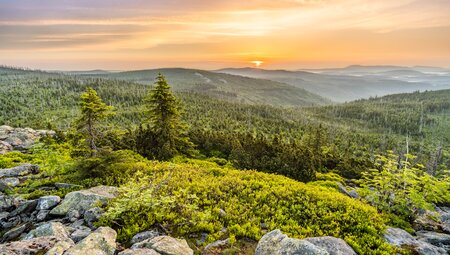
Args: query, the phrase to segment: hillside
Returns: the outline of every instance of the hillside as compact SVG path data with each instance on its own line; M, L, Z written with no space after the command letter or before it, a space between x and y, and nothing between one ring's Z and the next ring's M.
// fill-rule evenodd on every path
M376 75L372 72L366 73L364 68L354 67L353 68L338 70L315 70L321 73L316 73L301 71L269 70L249 68L226 69L218 70L218 72L272 80L286 83L297 87L302 88L337 102L342 102L397 93L406 93L421 90L434 90L450 88L449 78L432 75L424 76L416 80L395 78L395 74ZM374 70L385 72L393 70L390 67L379 67ZM364 75L360 74L364 71Z
M228 100L235 102L241 102L255 104L266 104L288 106L308 106L329 104L330 101L308 91L304 89L279 82L262 79L258 79L233 75L216 73L200 70L176 68L168 68L164 69L143 70L94 75L85 75L89 77L115 79L123 80L142 84L151 85L158 73L164 74L175 91L194 92L204 94L218 98Z

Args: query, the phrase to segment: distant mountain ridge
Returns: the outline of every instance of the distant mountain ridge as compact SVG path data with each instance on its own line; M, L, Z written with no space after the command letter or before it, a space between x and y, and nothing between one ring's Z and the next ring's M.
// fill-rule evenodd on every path
M130 81L148 85L153 84L155 77L160 73L165 75L171 86L175 91L185 91L199 93L223 99L254 104L266 104L288 106L308 106L329 104L331 101L308 91L304 89L280 82L264 79L245 77L237 75L219 73L196 69L174 68L163 68L159 69L154 69L130 71L90 75L85 76Z
M320 69L305 71L270 70L250 68L230 68L218 70L216 72L239 75L256 78L268 79L285 83L307 90L334 101L343 102L372 97L398 93L405 93L417 91L446 89L450 88L450 73L423 73L419 71L408 68L392 66L355 66L357 65L339 69Z

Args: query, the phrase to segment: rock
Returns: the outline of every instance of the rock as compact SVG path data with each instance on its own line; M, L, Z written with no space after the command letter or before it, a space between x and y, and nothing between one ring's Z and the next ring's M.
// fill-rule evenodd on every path
M79 211L77 210L71 210L67 213L67 217L70 222L76 222L79 218L80 220L81 215Z
M27 240L32 239L37 237L48 236L54 236L61 240L68 239L69 239L69 235L65 227L62 223L56 222L50 222L41 225L35 229L32 230L22 239Z
M83 226L79 226L75 231L71 233L70 238L76 243L77 243L85 238L90 235L92 231L91 230L90 228Z
M154 230L149 230L151 231L147 231L139 233L133 236L131 240L131 244L133 244L141 242L147 239L151 239L157 236L160 236L160 234L159 232Z
M16 201L14 197L5 195L0 195L0 211L4 212L5 211L10 211L14 208Z
M325 249L330 255L357 255L357 253L343 240L338 238L326 236L327 237L316 237L303 239L313 244L318 247Z
M384 238L389 244L399 247L405 247L414 251L420 255L448 255L444 248L437 247L428 243L423 241L417 240L411 235L407 232L401 229L397 228L389 228L385 231Z
M206 251L212 249L218 248L229 245L230 243L230 239L228 238L224 240L219 240L209 244L203 249Z
M0 255L34 255L43 254L49 250L59 241L56 237L52 236L41 237L32 239L13 242L0 245Z
M47 210L51 209L60 203L61 199L59 196L43 196L38 199L38 203L36 209L39 210Z
M194 255L193 251L188 245L186 241L182 239L176 239L172 237L168 236L158 236L153 238L145 240L141 242L133 244L131 248L133 249L140 248L145 248L152 249L159 253L163 255Z
M38 211L38 212L36 216L36 221L41 222L41 221L45 221L46 220L49 213L49 210L42 210Z
M356 199L360 197L357 191L353 189L349 191L348 190L348 195L351 197Z
M414 243L416 240L413 236L404 230L403 229L395 228L389 228L384 232L384 237L385 241L392 245L399 247L406 245L410 245Z
M262 237L258 243L255 251L255 255L281 255L294 254L317 255L329 255L329 253L324 249L316 246L308 241L291 238L288 238L286 235L282 234L280 230L273 230Z
M36 174L39 172L39 168L37 165L25 164L23 165L17 166L12 168L2 169L0 169L0 178L5 177L17 177L30 174Z
M3 234L2 241L3 242L5 242L16 239L17 238L23 233L28 230L31 226L31 224L27 223L20 225L10 230Z
M78 187L76 188L82 188L82 186L80 185L65 183L55 183L54 186L59 189L65 189Z
M9 212L5 212L7 211L3 212L0 212L0 221L6 220L9 216Z
M19 185L20 184L20 180L16 177L8 177L10 178L5 178L0 180L0 186L5 186L9 188L10 187L15 187ZM7 189L3 189L3 191L5 190Z
M44 254L47 255L63 255L64 252L75 245L75 243L70 239L66 239L58 242L49 250Z
M85 255L89 254L102 255L113 255L116 249L116 245L115 240L117 235L115 231L108 227L100 227L73 247L67 250L63 255Z
M91 228L95 228L94 224L101 216L103 212L101 208L97 207L95 207L88 210L84 213L84 221L88 227L89 226Z
M153 250L145 248L138 248L134 249L127 249L117 254L120 255L161 255L161 254Z
M81 211L83 212L93 207L97 202L105 203L116 196L118 191L116 187L106 186L98 186L90 189L77 191L68 193L60 204L51 210L50 214L59 216L67 214L69 211L74 210Z
M28 200L30 201L25 201L20 204L16 209L11 212L10 217L16 216L17 215L30 213L35 210L36 207L38 202L37 200Z
M427 210L417 215L413 223L413 226L414 230L419 231L437 231L442 228L440 222L434 220L440 218L440 215L436 212L429 211Z
M418 240L424 241L431 244L441 247L448 246L450 245L450 236L449 234L439 233L428 231L421 231L416 233L417 237L418 235Z

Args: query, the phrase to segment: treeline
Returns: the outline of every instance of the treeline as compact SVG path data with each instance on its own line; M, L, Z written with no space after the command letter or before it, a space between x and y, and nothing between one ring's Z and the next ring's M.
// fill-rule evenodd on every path
M195 143L199 152L206 157L216 157L230 162L242 169L257 169L262 171L280 173L301 180L311 180L315 171L325 172L334 171L349 178L358 178L361 171L371 167L374 156L391 149L398 155L406 154L406 143L405 134L409 134L409 152L418 155L416 162L426 165L436 174L449 167L448 140L436 144L435 139L424 139L424 135L416 135L411 131L417 129L422 122L422 133L427 134L433 132L443 137L448 134L448 125L435 113L447 111L446 103L450 102L450 91L412 94L409 100L409 94L361 101L335 106L311 108L284 108L265 105L252 105L228 102L193 93L176 93L182 104L181 118L189 125L187 134L191 141ZM79 117L78 104L80 95L89 86L96 90L98 94L107 104L115 107L116 115L107 120L108 131L105 135L108 139L100 142L115 149L135 148L135 138L128 135L137 129L145 116L144 99L150 90L151 86L122 81L62 76L41 77L28 75L5 75L0 78L0 124L38 128L50 128L66 130L72 127L73 120Z

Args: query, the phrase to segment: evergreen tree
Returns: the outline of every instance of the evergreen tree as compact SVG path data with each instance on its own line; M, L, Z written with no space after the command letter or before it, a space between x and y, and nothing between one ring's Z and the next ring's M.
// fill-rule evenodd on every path
M114 114L112 111L113 107L105 104L102 100L97 94L95 90L89 87L80 97L81 101L80 105L81 107L81 117L76 121L77 127L77 131L80 132L86 141L88 147L90 152L90 156L95 156L98 150L96 143L97 139L101 133L99 125L100 121Z
M192 152L193 145L189 140L186 133L187 127L180 119L181 116L179 103L176 98L172 93L168 84L164 76L159 74L156 80L154 88L150 92L146 100L146 104L147 128L139 128L137 143L138 151L145 156L161 160L167 160L180 153L189 154Z

